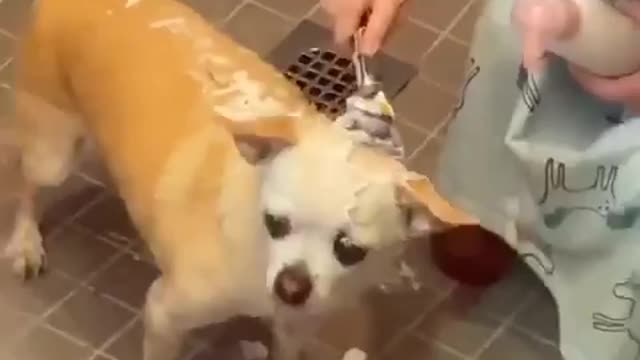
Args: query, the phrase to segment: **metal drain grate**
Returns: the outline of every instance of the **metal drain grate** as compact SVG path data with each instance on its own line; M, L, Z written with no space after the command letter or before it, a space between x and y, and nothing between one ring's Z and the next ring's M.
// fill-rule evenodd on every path
M308 20L304 20L268 55L267 60L278 68L292 81L301 88L308 98L322 111L333 117L337 116L344 111L346 98L354 92L356 87L356 80L353 66L350 59L341 56L336 52L331 50L332 46L332 36L330 31ZM417 73L415 66L405 63L382 52L369 62L370 69L376 77L382 84L384 92L389 99L393 99Z
M326 113L334 117L341 114L345 111L346 99L356 91L356 79L352 62L348 58L341 57L332 51L313 48L301 54L295 63L291 64L285 71L285 76L296 84L316 106L318 110Z

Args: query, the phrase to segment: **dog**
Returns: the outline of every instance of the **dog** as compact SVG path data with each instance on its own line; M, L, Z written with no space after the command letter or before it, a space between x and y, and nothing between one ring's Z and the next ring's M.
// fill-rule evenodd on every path
M476 223L474 219L443 200L426 177L413 173L383 151L355 141L347 129L336 125L307 101L301 91L260 58L211 26L190 8L172 0L39 0L34 4L31 22L19 48L16 79L16 135L20 145L23 183L15 227L5 252L17 274L26 278L40 274L47 264L33 202L39 187L60 185L72 171L78 143L89 137L96 144L132 220L154 256L162 275L148 289L144 313L144 360L175 360L190 329L244 315L272 319L275 343L273 357L284 360L297 359L306 339L326 312L357 297L363 290L377 283L407 238L431 233L442 225Z

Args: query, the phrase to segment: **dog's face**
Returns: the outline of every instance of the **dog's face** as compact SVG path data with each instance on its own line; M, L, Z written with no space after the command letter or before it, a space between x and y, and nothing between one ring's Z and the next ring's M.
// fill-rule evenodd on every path
M241 145L250 149L244 154L253 154L252 161L261 161L264 169L261 208L266 240L270 245L270 252L267 284L277 302L285 306L312 312L325 308L333 301L353 294L380 281L397 257L404 241L411 236L427 234L440 222L434 214L446 217L445 221L465 222L469 219L449 208L445 209L426 178L409 172L398 162L378 151L356 144L345 130L325 123L303 130L293 128L292 120L272 120L277 126L251 130L257 133L264 131L264 136L253 136Z

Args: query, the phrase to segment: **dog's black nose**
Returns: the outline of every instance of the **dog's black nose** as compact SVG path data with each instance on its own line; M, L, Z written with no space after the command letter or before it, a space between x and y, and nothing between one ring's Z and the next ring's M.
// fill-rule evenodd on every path
M311 294L312 288L312 282L307 267L303 265L294 265L283 268L276 277L274 285L274 291L278 298L285 304L293 306L300 306L305 304Z

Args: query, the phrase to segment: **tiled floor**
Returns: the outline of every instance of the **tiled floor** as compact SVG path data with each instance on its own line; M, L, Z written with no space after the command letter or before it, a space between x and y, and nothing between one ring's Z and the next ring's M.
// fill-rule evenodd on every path
M63 188L46 196L48 205L43 224L52 270L46 277L27 284L19 283L4 266L0 272L0 360L140 360L141 329L139 320L144 290L157 273L129 224L119 199L93 180L103 178L99 166L91 162ZM521 266L498 285L483 291L458 286L443 276L431 265L426 244L417 244L410 261L417 269L422 287L418 290L400 289L390 295L374 290L359 310L336 315L318 335L316 343L309 350L311 359L339 359L346 349L357 345L375 359L442 360L561 359L557 351L557 321L553 301L531 273ZM429 175L433 170L450 108L455 101L455 93L464 70L465 56L479 0L414 0L409 12L412 18L399 24L386 49L389 54L419 67L420 73L394 101L401 118L400 126L411 154L410 165ZM317 6L317 0L187 0L210 21L221 26L239 41L265 56L305 17L324 26L329 22ZM190 359L239 359L237 340L268 340L268 331L250 319L240 319L221 328L209 329L195 333L184 356ZM0 0L0 125L10 117L11 47L20 30L30 0ZM10 228L14 201L9 195L12 185L10 163L0 162L0 240Z

